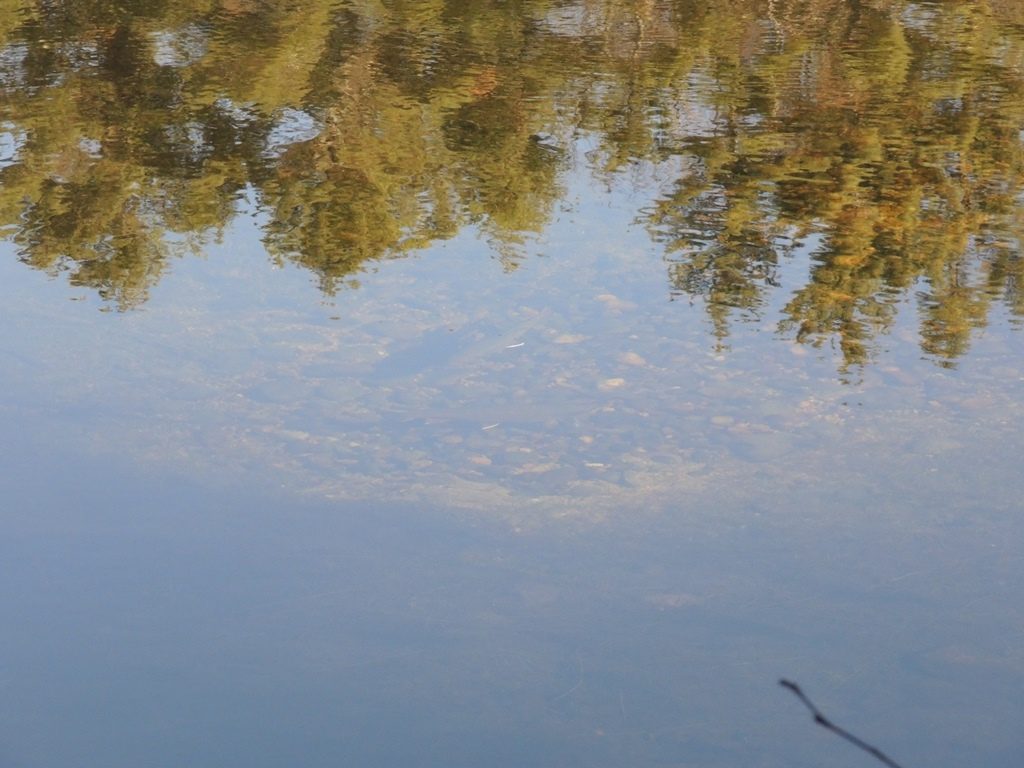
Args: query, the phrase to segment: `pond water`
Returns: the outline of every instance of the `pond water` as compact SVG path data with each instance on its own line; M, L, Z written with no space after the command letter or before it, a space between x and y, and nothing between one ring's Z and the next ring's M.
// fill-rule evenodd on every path
M1018 766L1024 763L1024 473L1024 258L1024 11L1018 3L885 0L523 0L98 2L0 1L0 683L0 766L34 766L862 766L873 759L818 727L777 679L795 678L830 717L909 766Z

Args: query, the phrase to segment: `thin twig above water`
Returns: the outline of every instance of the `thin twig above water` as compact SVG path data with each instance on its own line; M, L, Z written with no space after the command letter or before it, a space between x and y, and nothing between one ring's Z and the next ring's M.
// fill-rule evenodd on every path
M900 768L902 767L877 748L835 724L826 717L806 695L796 683L782 678L778 683L793 692L809 710L812 714L815 722L830 731L872 755L878 760L891 768Z

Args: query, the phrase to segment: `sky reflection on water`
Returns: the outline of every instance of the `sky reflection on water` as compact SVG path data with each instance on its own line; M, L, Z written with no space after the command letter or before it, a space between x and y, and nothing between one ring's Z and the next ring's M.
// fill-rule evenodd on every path
M864 765L866 758L817 729L774 681L796 678L829 713L909 766L1019 766L1024 702L1021 435L1024 371L1020 322L1021 39L1015 5L887 2L563 4L422 3L392 7L310 1L298 4L10 5L0 11L0 313L0 490L4 503L0 590L0 765L738 766Z

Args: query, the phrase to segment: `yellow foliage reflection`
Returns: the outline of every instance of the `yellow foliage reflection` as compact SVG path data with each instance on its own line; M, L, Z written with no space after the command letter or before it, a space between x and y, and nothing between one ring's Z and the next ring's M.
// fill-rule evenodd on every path
M328 294L349 283L370 262L426 246L471 225L485 232L509 270L515 268L524 236L542 231L557 207L577 136L595 146L585 157L595 177L622 179L640 165L671 175L661 194L639 216L665 252L671 289L703 300L720 345L738 314L758 317L793 255L811 249L810 269L785 302L782 330L810 343L836 340L847 365L862 365L909 296L917 305L922 350L951 365L1000 302L1016 316L1022 313L1019 202L1024 164L1024 10L1008 1L914 3L906 0L643 0L370 2L362 0L209 0L52 3L0 0L0 226L13 235L24 263L94 289L121 309L139 305L178 249L218 236L248 194L263 212L265 245L273 257L309 268Z

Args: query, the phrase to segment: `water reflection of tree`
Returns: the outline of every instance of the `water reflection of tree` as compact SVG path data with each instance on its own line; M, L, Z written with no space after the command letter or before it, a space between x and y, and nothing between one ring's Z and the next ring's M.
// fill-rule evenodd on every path
M483 231L512 269L523 237L544 227L559 196L566 144L582 130L598 145L588 156L597 175L615 177L640 163L672 171L676 177L644 215L651 233L665 248L673 291L702 298L721 344L735 316L760 316L791 251L813 242L812 269L784 307L783 329L810 343L836 338L848 365L867 361L875 337L889 328L905 296L917 299L923 349L947 363L960 356L997 301L1019 316L1024 308L1016 236L1023 161L1019 128L1024 117L1024 51L1019 5L1000 1L917 5L901 0L730 0L720 3L674 0L499 3L441 0L386 4L305 0L290 3L241 1L0 3L0 129L15 158L0 168L0 225L13 229L24 262L94 288L122 308L140 303L181 242L215 236L236 214L239 196L249 193L265 211L265 242L272 255L308 267L327 293L350 281L370 261L404 253L472 225Z
M328 293L368 262L451 236L468 223L479 226L510 265L523 234L541 230L560 191L557 178L564 154L538 137L539 128L553 122L552 107L524 109L526 99L544 103L543 85L515 63L528 53L521 14L484 4L423 2L386 11L371 3L338 4L311 0L296 4L231 2L185 5L139 2L135 8L70 3L31 6L22 24L7 26L0 84L6 99L3 120L28 139L17 148L17 161L1 170L0 216L15 229L23 261L41 269L69 272L74 283L94 287L124 309L144 300L180 236L215 233L235 215L238 197L248 188L267 213L266 245L274 256L295 261L315 272Z
M985 248L978 233L1012 239L1014 201L1021 187L1022 159L1018 129L1024 98L1020 61L1022 36L1008 32L989 8L954 5L930 6L928 18L907 21L908 3L844 4L847 14L809 13L797 24L775 16L774 27L752 26L745 38L755 40L747 57L737 48L709 53L691 69L714 88L704 101L714 108L714 123L698 141L681 130L674 150L692 159L687 175L658 203L648 219L653 233L669 247L670 274L677 289L704 296L719 336L726 334L725 316L733 310L756 311L774 280L771 266L789 243L813 233L820 237L808 279L785 306L783 326L802 340L838 339L847 364L861 364L869 355L871 338L890 327L902 295L917 289L923 349L944 361L952 361L966 349L971 330L985 322L992 300L1001 297L1017 312L1020 265L1009 247ZM808 19L831 19L809 27Z

